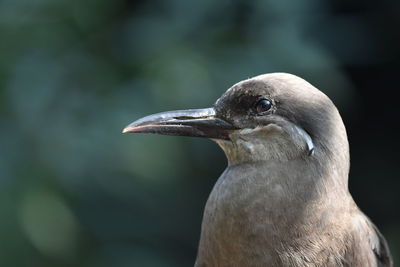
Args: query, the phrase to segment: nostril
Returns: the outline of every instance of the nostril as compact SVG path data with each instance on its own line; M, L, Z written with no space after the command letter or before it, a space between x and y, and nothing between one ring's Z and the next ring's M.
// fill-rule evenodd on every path
M178 116L176 117L173 118L179 120L183 120L196 119L194 117L188 116Z

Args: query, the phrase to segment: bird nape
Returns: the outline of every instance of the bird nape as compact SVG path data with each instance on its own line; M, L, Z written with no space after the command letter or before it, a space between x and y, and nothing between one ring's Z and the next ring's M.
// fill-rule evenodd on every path
M393 266L392 259L385 239L374 225L358 208L348 190L349 156L349 147L345 127L335 106L327 96L304 80L294 75L282 73L272 73L254 77L235 84L217 100L213 107L204 109L173 111L151 115L133 122L124 129L123 133L152 133L168 135L193 136L212 138L224 151L228 160L228 166L216 183L205 206L197 258L194 266L361 266Z

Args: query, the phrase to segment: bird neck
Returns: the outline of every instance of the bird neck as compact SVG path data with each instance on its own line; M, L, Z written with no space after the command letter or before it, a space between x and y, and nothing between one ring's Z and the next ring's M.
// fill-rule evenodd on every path
M277 161L273 160L229 165L215 185L208 201L220 207L216 210L210 209L214 212L229 212L232 216L238 218L242 215L247 219L251 212L270 218L271 222L278 223L283 215L287 218L301 216L306 218L298 218L303 220L314 219L304 215L305 210L312 210L313 214L323 213L327 210L334 211L338 198L347 199L349 195L347 184L342 183L347 180L348 173L331 164L324 164L313 158L301 158L296 160L284 161ZM292 220L293 224L298 221Z
M219 261L231 257L233 265L246 266L236 262L244 258L263 257L278 262L277 250L294 246L294 240L305 239L310 242L318 238L319 234L323 235L335 225L340 225L340 220L347 214L352 202L346 186L335 181L337 175L348 175L343 173L336 172L323 168L323 164L314 158L301 158L284 162L273 160L229 165L215 185L207 202L204 214L198 258L206 261L211 260L216 267ZM246 255L249 257L236 258L231 255ZM339 200L341 201L341 205L337 205ZM317 253L315 250L309 253Z

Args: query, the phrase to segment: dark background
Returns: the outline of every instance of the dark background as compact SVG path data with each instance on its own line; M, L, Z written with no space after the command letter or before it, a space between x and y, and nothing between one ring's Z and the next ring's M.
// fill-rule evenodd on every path
M396 259L400 258L399 171L399 140L398 67L400 40L400 1L326 1L314 0L252 1L210 0L196 1L174 0L169 1L77 0L1 0L0 8L0 266L83 266L87 267L164 266L192 266L195 259L203 207L211 188L227 163L222 151L210 140L149 135L121 135L121 128L143 115L173 109L209 107L231 85L243 79L264 73L280 71L293 73L303 77L330 96L337 105L347 126L351 149L352 166L350 176L350 189L359 206L378 226L386 237Z

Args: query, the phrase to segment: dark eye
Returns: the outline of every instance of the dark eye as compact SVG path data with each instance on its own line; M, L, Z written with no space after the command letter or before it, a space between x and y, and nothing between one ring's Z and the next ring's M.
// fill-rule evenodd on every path
M272 105L272 102L268 99L262 99L258 101L255 106L255 109L257 113L262 113L267 111L271 109Z

